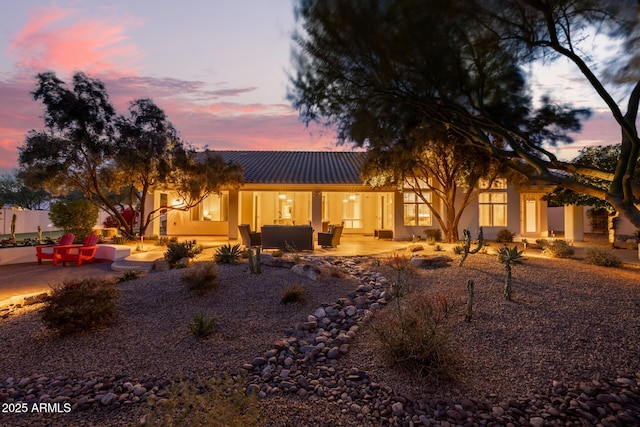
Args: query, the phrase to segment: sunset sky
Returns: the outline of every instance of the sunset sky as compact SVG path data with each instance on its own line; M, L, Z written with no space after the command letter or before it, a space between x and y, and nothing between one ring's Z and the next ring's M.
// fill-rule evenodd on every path
M37 72L52 71L67 82L76 70L102 80L118 112L124 114L129 101L148 96L165 111L184 139L198 148L206 147L214 149L344 150L351 147L336 147L333 133L317 128L306 128L285 98L290 58L291 36L294 26L292 0L190 0L171 2L117 0L105 1L79 0L23 0L2 3L0 15L0 173L17 167L17 150L29 130L42 128L42 106L31 98ZM571 101L577 106L597 107L590 91L577 85L566 69L557 66L536 71L537 81L563 102ZM619 142L619 131L611 123L609 115L596 109L594 117L588 122L573 149L557 151L564 157L572 158L576 148L591 144L609 144Z

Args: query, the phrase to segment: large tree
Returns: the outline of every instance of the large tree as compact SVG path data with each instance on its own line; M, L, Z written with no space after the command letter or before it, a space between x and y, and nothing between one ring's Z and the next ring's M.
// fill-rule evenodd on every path
M603 34L620 38L628 45L634 43L638 18L631 2L599 2L587 0L528 1L508 0L417 1L408 0L356 2L336 0L300 0L296 9L301 29L294 37L297 47L294 64L296 73L291 78L290 97L306 122L316 120L336 128L341 141L352 140L364 146L382 129L390 131L405 117L437 122L463 136L467 144L483 150L514 171L537 181L560 185L607 201L640 228L640 212L634 203L640 191L631 180L638 156L638 139L635 125L640 89L639 78L628 73L627 114L623 113L595 72L597 62L578 50L579 43ZM574 62L587 81L605 101L621 128L623 136L622 148L615 173L578 166L558 159L547 147L567 141L566 132L580 130L579 119L584 111L572 110L566 105L546 102L536 110L531 102L523 66L546 55L562 55ZM593 176L610 182L605 190L576 179L576 174ZM629 58L625 69L633 69L635 58Z
M115 218L126 235L144 234L158 211L145 212L145 201L154 189L169 188L190 196L183 199L180 209L188 209L196 205L209 193L219 191L222 185L238 185L241 181L241 170L236 166L227 164L218 157L214 156L198 162L195 152L179 139L173 126L167 119L163 111L148 99L135 100L130 104L129 116L118 116L110 102L105 87L100 81L80 73L74 74L72 90L53 73L42 73L37 76L37 88L33 93L34 99L43 101L45 130L29 132L19 153L20 177L31 186L41 186L53 192L64 194L74 190L80 190L85 197ZM140 215L139 229L135 229L135 215L125 217L123 207L127 207Z
M367 182L374 187L393 186L412 191L428 207L443 233L447 242L459 242L459 223L463 212L482 190L478 184L482 178L488 183L493 182L498 175L505 172L498 162L493 161L486 151L471 147L461 148L465 143L463 138L441 126L432 124L405 134L402 139L391 144L387 143L376 144L372 142L362 173ZM438 209L439 204L444 210Z

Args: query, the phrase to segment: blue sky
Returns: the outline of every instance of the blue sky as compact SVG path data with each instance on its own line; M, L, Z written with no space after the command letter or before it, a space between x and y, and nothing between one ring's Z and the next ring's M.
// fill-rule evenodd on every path
M292 0L185 0L181 2L162 2L147 0L120 0L102 1L80 0L24 0L3 2L0 15L0 171L17 167L17 150L29 130L42 128L41 105L33 101L29 93L34 87L36 73L53 70L66 81L77 70L103 81L118 112L125 113L128 102L140 97L151 97L168 115L185 140L199 148L206 146L212 149L274 149L303 150L350 149L346 146L336 147L334 134L317 128L306 129L285 98L294 18ZM578 106L594 106L594 97L569 74L569 69L556 66L535 71L538 82L562 102L572 101ZM606 114L596 114L570 150L559 149L558 153L569 159L582 145L619 142L618 132Z

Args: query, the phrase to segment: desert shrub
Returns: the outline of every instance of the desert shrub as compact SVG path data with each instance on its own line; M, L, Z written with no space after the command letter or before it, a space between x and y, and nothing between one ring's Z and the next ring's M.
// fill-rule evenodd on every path
M239 263L242 255L241 244L239 243L233 246L229 243L228 243L216 249L216 252L214 258L215 262L220 263L230 264L234 265Z
M215 331L217 322L215 318L211 318L207 316L203 313L197 313L193 318L189 325L190 333L195 337L199 339L205 339L212 335Z
M395 298L399 298L408 294L410 290L415 269L411 264L411 259L405 256L397 255L393 255L387 259L383 266L383 273L388 278L390 285L389 284L390 295Z
M298 284L292 284L285 287L282 292L280 300L282 304L295 303L301 303L306 300L306 296L304 288Z
M438 244L437 243L434 247L434 251L443 251L443 246Z
M116 279L116 283L121 283L138 279L144 275L144 272L140 270L125 270L127 271L123 271L122 275Z
M98 219L100 209L87 199L77 199L75 200L62 200L51 203L49 214L52 223L66 233L73 233L77 239L82 239L92 233Z
M282 250L277 249L277 250L272 251L271 254L274 257L279 258L283 257L284 254Z
M146 240L151 241L158 241L159 239L159 235L156 234L152 234L147 237L145 237Z
M122 245L126 244L128 240L126 236L121 236L115 235L117 236L113 236L112 239L113 244Z
M585 249L585 262L589 264L608 267L620 267L622 264L622 260L615 254L609 251L602 248L596 247L589 247Z
M462 245L457 245L453 247L452 250L454 254L459 255L463 253L464 251L464 246Z
M200 426L251 427L261 425L262 419L259 409L257 395L253 393L247 393L243 385L247 382L244 377L226 375L219 377L215 377L206 381L182 381L172 384L168 391L168 399L163 399L161 403L148 408L141 425L150 427L161 426L169 427Z
M512 233L510 230L506 229L500 229L497 234L495 241L498 243L512 243L515 235L515 233Z
M575 254L575 250L567 241L559 239L560 240L553 240L544 242L543 253L555 258L569 258Z
M540 249L544 250L546 246L549 241L546 239L536 239L536 243L540 248Z
M382 356L389 364L403 368L414 374L425 376L438 380L446 380L452 378L454 373L454 354L451 341L450 322L450 317L453 312L455 305L449 298L443 295L430 296L432 295L422 294L403 299L402 304L390 305L374 315L371 325L378 342Z
M181 276L181 280L187 284L188 289L203 293L208 291L216 287L218 283L218 269L217 264L210 262L205 262L201 263L198 263L182 272Z
M442 240L442 234L440 229L426 229L425 231L426 239L427 241L432 242L438 242Z
M46 327L57 331L62 335L67 335L106 326L112 323L117 315L117 302L120 292L113 281L93 278L66 282L52 288L51 292L44 298L45 304L41 311L42 319Z
M169 263L170 268L176 268L182 259L192 259L198 254L202 252L202 246L196 244L196 240L190 240L192 241L174 242L168 243L164 256L165 260Z

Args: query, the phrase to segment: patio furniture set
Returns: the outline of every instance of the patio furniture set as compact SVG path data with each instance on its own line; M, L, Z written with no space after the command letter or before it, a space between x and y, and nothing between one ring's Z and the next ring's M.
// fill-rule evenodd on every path
M313 233L313 228L309 225L263 225L260 232L252 231L249 224L240 224L238 228L244 245L248 247L260 246L264 249L277 249L284 250L292 248L296 250L314 250ZM318 245L324 248L335 247L339 245L343 229L343 225L330 225L327 232L318 232Z
M57 245L42 245L36 246L36 255L38 264L42 264L42 260L53 260L53 265L57 265L60 261L65 267L67 262L75 263L80 267L83 261L93 260L97 251L98 236L94 234L87 236L84 240L82 244L73 244L75 236L71 233L66 233L60 240Z

